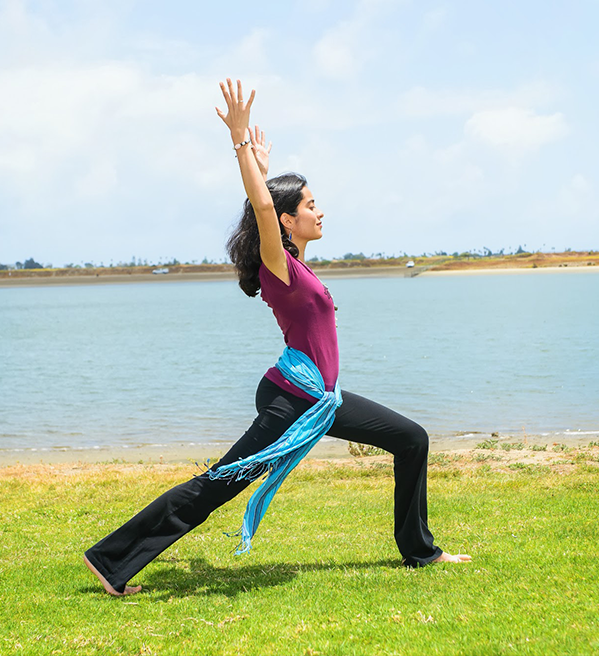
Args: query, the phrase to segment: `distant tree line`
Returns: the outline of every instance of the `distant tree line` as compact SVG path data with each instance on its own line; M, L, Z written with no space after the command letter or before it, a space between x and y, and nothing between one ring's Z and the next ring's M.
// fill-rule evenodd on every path
M503 248L495 252L487 247L460 252L456 251L451 254L442 250L429 253L425 252L420 255L410 254L405 252L389 254L383 252L373 253L368 256L361 252L357 253L349 252L340 257L324 258L316 256L309 259L311 263L329 264L334 261L359 261L367 259L384 260L394 260L406 258L450 257L464 259L470 259L490 257L500 257L508 255L519 255L531 253L525 245L520 245L515 250L511 248L507 249ZM199 262L195 260L183 262L174 257L169 258L161 257L154 261L134 257L129 261L120 261L115 264L112 260L107 267L104 263L82 262L80 264L68 263L63 268L78 269L149 266L153 267L162 266L176 266L182 264L190 265L203 264L232 264L227 258L217 261L205 257ZM22 262L17 262L13 265L0 264L0 270L15 269L19 270L53 268L51 264L41 264L32 257ZM572 248L566 248L563 252L571 252ZM540 249L534 252L547 252ZM596 252L590 249L589 254ZM555 253L555 248L550 249Z
M23 262L16 262L13 267L6 264L0 264L0 270L8 270L10 267L18 270L27 269L35 269L52 268L52 264L44 265L40 264L31 257Z
M505 255L520 254L528 252L520 245L516 251L506 253L505 247L495 252L487 247L483 247L480 251L475 249L469 251L448 253L442 250L429 253L425 252L419 255L402 252L399 254L387 254L383 252L373 253L367 257L363 252L357 253L349 252L342 256L329 259L314 257L309 260L311 262L327 263L332 261L347 260L381 259L392 260L406 258L448 257L461 258L500 257Z

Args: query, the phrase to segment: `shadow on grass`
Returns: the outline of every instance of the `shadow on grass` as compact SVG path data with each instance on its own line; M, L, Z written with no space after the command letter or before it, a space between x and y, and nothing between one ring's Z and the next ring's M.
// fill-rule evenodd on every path
M154 598L184 597L192 595L221 595L233 597L256 589L286 584L302 573L332 570L356 570L383 567L401 568L401 559L386 559L369 562L321 563L284 563L253 565L238 567L219 567L212 565L201 559L193 559L189 561L189 568L184 570L174 565L170 567L148 572L145 577L144 591L151 592Z

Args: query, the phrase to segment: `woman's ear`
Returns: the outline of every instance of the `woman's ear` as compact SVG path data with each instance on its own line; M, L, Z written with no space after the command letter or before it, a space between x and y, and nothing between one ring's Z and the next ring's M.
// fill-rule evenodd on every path
M287 213L282 213L280 217L279 218L280 222L288 231L292 229L294 223L293 222L294 217Z

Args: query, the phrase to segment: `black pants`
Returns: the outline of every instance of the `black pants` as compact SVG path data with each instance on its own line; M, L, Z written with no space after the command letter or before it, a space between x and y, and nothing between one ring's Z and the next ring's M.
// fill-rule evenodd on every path
M428 434L418 424L383 406L350 392L342 391L343 402L327 435L382 448L393 454L395 483L394 506L396 543L407 565L416 567L429 563L442 554L441 550L433 544L433 537L427 526L427 480ZM101 540L85 553L88 558L117 591L123 591L126 583L138 572L170 545L207 519L211 512L233 498L249 485L247 480L235 481L211 480L206 473L175 487L163 494L121 527ZM249 429L216 465L220 466L255 453L276 441L312 404L308 401L297 397L283 390L264 377L255 392L258 415Z

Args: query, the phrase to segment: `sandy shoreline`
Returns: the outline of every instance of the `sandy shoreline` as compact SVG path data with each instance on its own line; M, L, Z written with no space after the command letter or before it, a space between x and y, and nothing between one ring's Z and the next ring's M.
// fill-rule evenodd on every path
M226 443L205 445L172 443L160 445L120 446L110 446L77 449L62 447L42 449L0 449L0 467L16 465L86 463L90 464L111 463L175 464L180 463L193 464L197 462L200 466L209 459L214 460L224 455L230 445ZM461 436L439 437L434 435L430 439L430 453L473 451L479 444L494 440L500 449L502 444L523 443L527 446L545 446L549 449L558 444L564 444L570 447L583 447L591 443L599 443L599 429L595 431L586 431L523 436L519 433L495 435L484 433L471 433ZM348 443L342 440L324 439L310 452L310 458L325 460L351 459L353 457L348 450Z
M560 266L548 267L525 268L521 267L505 268L473 269L444 270L440 271L426 271L419 275L428 276L452 276L475 275L482 274L486 275L507 274L529 274L534 275L552 273L599 273L599 267L595 266L591 267L576 265L578 266L558 267Z
M61 447L44 449L0 450L0 467L19 463L24 464L80 463L109 463L114 462L137 463L163 463L167 464L182 463L192 464L196 462L201 465L209 459L214 460L222 457L231 445L226 443L205 445L195 444L181 444L175 443L166 445L112 446L76 449ZM344 442L342 449L339 440L322 442L313 450L314 457L328 458L351 457Z
M219 272L170 273L165 275L141 274L91 275L11 277L0 277L0 288L11 287L57 286L112 284L131 284L138 283L165 284L177 282L200 282L230 281L238 279L234 271ZM518 267L508 268L485 268L432 271L421 268L408 269L398 266L356 267L324 269L314 269L318 276L322 278L400 277L431 276L458 276L512 274L526 274L599 272L599 266L591 267L578 265L564 267L556 266L529 268Z
M113 284L128 284L139 283L166 284L175 282L212 281L228 281L237 279L233 272L208 272L204 273L169 274L163 275L139 274L90 275L23 277L10 278L6 277L0 278L0 287L58 286Z
M594 441L588 438L558 443L546 443L528 440L469 441L458 444L433 443L429 457L429 468L431 472L453 470L458 470L466 473L484 467L489 471L509 473L534 467L541 467L564 473L579 464L599 470L599 430ZM190 457L189 449L182 451L174 449L156 451L141 447L134 458L117 457L126 454L114 449L102 456L96 450L79 452L79 458L74 460L71 452L60 458L55 454L48 458L36 459L21 459L6 461L0 457L0 479L31 478L59 479L76 475L85 478L107 472L130 474L156 470L177 472L184 476L198 475L208 469L204 459ZM357 456L348 454L347 447L343 450L334 449L315 449L298 465L300 470L327 470L338 467L362 468L379 467L384 463L390 468L393 463L391 454Z

